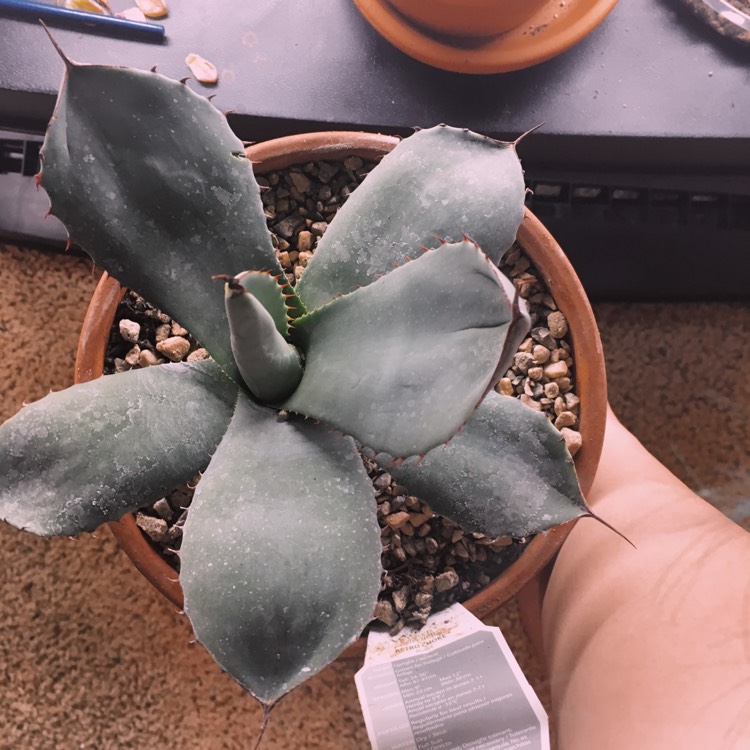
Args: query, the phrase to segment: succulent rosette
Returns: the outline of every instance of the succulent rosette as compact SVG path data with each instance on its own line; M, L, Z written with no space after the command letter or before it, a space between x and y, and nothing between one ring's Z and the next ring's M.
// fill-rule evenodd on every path
M185 523L180 576L187 611L197 637L229 673L267 706L332 661L370 622L381 585L381 548L375 496L358 452L367 448L409 489L469 531L522 538L587 513L570 456L547 417L493 391L529 328L528 314L496 263L514 241L524 210L524 179L514 146L446 125L414 133L384 158L338 212L296 287L290 287L275 255L252 166L221 113L187 86L154 73L67 61L65 78L43 149L42 185L50 196L51 209L96 264L188 328L212 359L129 371L68 388L27 406L0 428L0 518L42 536L86 532L157 500L173 487L203 472ZM212 277L224 274L224 293Z

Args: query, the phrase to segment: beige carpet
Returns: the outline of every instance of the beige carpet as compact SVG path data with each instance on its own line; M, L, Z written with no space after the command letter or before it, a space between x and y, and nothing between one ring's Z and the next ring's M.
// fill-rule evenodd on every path
M252 699L219 670L200 646L189 646L190 626L137 574L106 531L76 540L43 540L0 525L0 749L5 750L209 750L250 748L261 716ZM740 304L682 304L678 305L602 305L597 308L610 369L611 400L623 419L666 464L705 496L746 524L750 519L748 437L750 309ZM0 246L0 421L13 414L23 403L70 384L78 330L95 280L89 262L76 258ZM357 664L337 663L294 692L274 714L264 745L265 749L314 748L329 750L363 750L369 747L353 684ZM515 606L509 604L496 617L526 672L546 703L545 681L520 628Z

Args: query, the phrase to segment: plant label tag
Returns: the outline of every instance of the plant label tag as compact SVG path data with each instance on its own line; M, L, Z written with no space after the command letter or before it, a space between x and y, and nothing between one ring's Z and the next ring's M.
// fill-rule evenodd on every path
M550 745L547 715L520 668L498 628L486 626L458 603L449 608L431 616L420 631L407 627L393 638L383 629L370 629L364 667L356 674L355 680L372 750L549 750Z

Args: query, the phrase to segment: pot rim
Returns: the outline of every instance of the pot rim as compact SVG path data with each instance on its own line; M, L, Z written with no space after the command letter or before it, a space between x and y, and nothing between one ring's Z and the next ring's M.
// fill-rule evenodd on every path
M602 23L619 0L573 0L567 4L565 13L558 13L557 3L551 0L541 6L527 21L504 33L489 37L464 39L435 33L423 28L401 15L388 0L354 0L361 14L382 37L406 54L419 61L439 69L466 74L495 74L524 69L543 62L564 52L581 41ZM541 31L535 34L528 34L529 25Z
M575 358L576 391L581 401L579 425L584 443L575 457L576 470L584 496L590 491L601 453L607 406L606 378L602 344L592 309L576 274L559 245L536 217L527 208L518 235L518 241L541 274L558 307L567 319ZM256 144L245 149L258 174L320 159L341 160L348 155L372 160L382 157L398 143L398 137L352 131L328 131L287 136ZM486 616L510 599L553 559L575 523L571 521L534 537L517 560L482 590L465 602L465 606L478 617ZM86 382L102 375L105 351L118 304L126 290L105 271L90 301L80 335L75 364L75 383ZM143 537L131 513L119 521L108 524L117 541L140 572L178 608L182 610L182 592L177 574ZM366 638L360 637L340 655L345 658L362 658L366 647Z

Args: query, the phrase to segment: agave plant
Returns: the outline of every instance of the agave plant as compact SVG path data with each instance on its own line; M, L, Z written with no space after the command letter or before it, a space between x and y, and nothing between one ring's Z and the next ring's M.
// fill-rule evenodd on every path
M496 263L513 241L523 216L524 182L514 146L446 125L418 132L403 141L375 168L339 211L296 288L290 287L277 261L250 161L221 113L187 86L152 73L65 60L66 73L43 149L42 184L50 196L52 211L99 266L188 327L213 358L125 372L57 392L27 406L0 428L0 517L19 528L43 535L71 535L90 530L158 499L173 487L203 471L185 526L180 578L195 635L230 674L267 707L334 659L369 623L380 591L381 549L374 493L358 452L366 448L412 491L469 531L523 537L588 513L564 442L542 414L492 391L529 327L528 315ZM224 295L212 277L224 278Z

